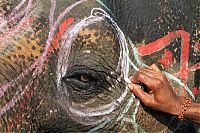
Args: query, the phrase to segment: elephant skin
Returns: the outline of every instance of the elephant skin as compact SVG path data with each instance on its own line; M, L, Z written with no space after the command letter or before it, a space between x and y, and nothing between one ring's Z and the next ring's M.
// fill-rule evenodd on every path
M19 1L9 0L2 0L0 16L1 21L0 54L0 132L197 132L198 126L194 123L188 120L180 121L176 116L154 111L146 107L127 89L127 85L124 80L123 73L125 69L120 64L122 61L120 41L118 32L110 19L102 16L86 18L91 15L91 9L100 7L109 14L124 33L128 43L128 48L131 49L131 42L127 40L129 38L137 49L141 62L147 65L155 63L163 70L172 75L180 72L180 74L176 77L190 88L194 88L193 93L198 102L199 100L199 93L197 92L199 87L199 34L200 30L199 23L199 0L168 1L170 0L162 1L155 0L150 2L143 0L103 0L99 2L92 0L83 0L79 1L71 0L32 0ZM189 67L194 66L186 75L181 70L185 61L187 61ZM162 43L163 47L154 42L158 40L165 41L165 38L169 38L169 44ZM174 88L179 88L179 84L172 79L170 80ZM138 60L134 58L134 54L130 53L132 62L138 65ZM189 39L189 49L184 47L187 43L183 43L185 39ZM132 68L129 71L129 76L135 74L137 71ZM153 47L158 45L158 49L154 50L150 44L153 43ZM187 95L185 91L181 91L179 95ZM183 60L185 56L190 59ZM80 28L78 24L84 25ZM69 13L64 9L69 9ZM184 49L185 51L181 50L180 46ZM75 7L72 6L75 2Z

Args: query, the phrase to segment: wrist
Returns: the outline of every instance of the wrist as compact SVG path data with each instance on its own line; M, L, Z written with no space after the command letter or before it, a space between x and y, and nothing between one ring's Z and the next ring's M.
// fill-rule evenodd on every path
M177 97L176 101L175 99L174 107L173 107L171 112L170 113L170 114L177 115L177 117L180 113L182 109L182 105L184 102L184 97L180 96L181 97Z
M178 117L179 119L183 119L185 115L186 112L190 106L192 102L190 98L186 97L184 97L184 102L182 103L181 112L180 112Z

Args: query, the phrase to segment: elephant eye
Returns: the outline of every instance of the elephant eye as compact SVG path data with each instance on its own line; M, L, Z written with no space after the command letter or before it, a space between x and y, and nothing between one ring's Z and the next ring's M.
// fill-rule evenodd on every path
M72 77L80 81L81 82L82 82L86 83L95 81L97 79L93 79L95 78L90 75L86 74L77 74L79 75L74 75L76 76Z
M101 82L99 75L94 70L86 69L82 69L78 68L80 69L77 69L73 70L75 69L69 70L69 71L65 76L64 78L63 76L63 81L64 79L65 83L76 86L78 88L86 90L89 90L95 87L95 86L97 87Z
M85 82L89 82L90 80L88 76L84 75L80 75L80 81Z
M96 69L92 69L87 67L77 66L78 67L73 67L68 69L65 75L62 79L63 83L63 87L65 87L69 92L71 97L72 97L77 100L77 96L80 95L80 96L86 98L84 99L90 98L94 95L101 93L102 93L108 89L110 84L106 81L106 73L103 71L97 71Z

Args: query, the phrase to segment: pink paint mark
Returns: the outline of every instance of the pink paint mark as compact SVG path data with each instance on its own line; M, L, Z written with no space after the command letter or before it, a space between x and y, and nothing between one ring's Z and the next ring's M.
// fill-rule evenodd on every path
M21 91L20 95L19 95L16 93L11 100L12 101L10 101L5 105L1 108L0 109L0 116L1 116L7 111L11 108L15 106L16 102L18 102L23 96L23 94L24 96L29 89L30 91L29 85L27 85L24 90ZM59 29L59 31L55 36L54 38L56 38L56 43L58 43L58 42L61 38L64 32L68 27L68 26L72 24L74 20L73 18L70 18L68 19L62 23ZM7 90L11 85L16 83L17 80L25 78L24 77L23 72L21 75L14 80L10 82L10 85L8 82L8 85L2 86L0 88L0 97L2 97ZM44 64L40 64L40 58L46 58L42 60L47 60L48 56L44 56L44 55L39 58L38 59L38 60L25 71L28 72L28 70L34 70L35 67L37 70L38 65L37 67L38 63L39 65L43 65ZM53 47L52 51L50 51L48 52L53 52L58 45L58 44L53 43ZM24 73L27 74L29 73ZM37 86L36 84L35 87Z
M158 60L157 62L161 63L162 64L166 67L167 67L173 63L172 58L173 55L172 54L170 50L164 50L164 57Z
M197 96L199 91L200 90L196 87L194 87L193 86L192 91L195 97L196 96Z
M22 9L20 11L20 8L22 8L26 1L22 0L21 3L18 4L8 17L7 20L8 18L7 22L5 22L2 26L8 23L10 23L14 21L23 17L25 17L23 18L27 17L33 7L33 2L32 1L34 0L29 0L27 5Z
M17 26L12 29L11 29L3 34L1 35L0 36L0 41L3 42L7 40L8 40L15 35L22 29L26 26L31 24L31 22L32 24L34 20L35 19L32 18L28 19Z
M66 14L70 12L73 8L82 3L88 0L81 0L77 2L76 2L70 6L65 9L58 17L55 21L56 22L53 22L54 18L49 17L50 25L50 29L47 41L46 40L46 45L44 49L44 51L40 57L30 66L23 72L17 77L11 81L7 83L0 85L0 98L2 97L7 90L14 86L20 81L25 79L27 75L33 74L32 75L32 79L33 79L38 75L42 73L42 69L44 68L44 64L47 60L49 56L50 50L52 46L52 42L54 38L55 34L54 34L59 26L62 20L65 18ZM7 111L12 107L16 105L14 104L19 101L21 99L25 92L28 88L25 87L25 89L21 88L17 88L19 89L13 97L7 104L0 108L0 117ZM55 14L51 12L54 12L53 5L51 7L50 14L52 15ZM55 0L52 0L52 2L55 2ZM56 48L58 46L57 44ZM63 29L65 28L60 28ZM33 0L29 0L31 1ZM18 96L19 95L21 96Z
M181 66L179 71L175 74L174 75L181 78L183 83L186 85L187 85L187 81L188 73L192 71L197 71L195 70L200 69L200 63L198 63L194 65L189 68L188 69L189 51L189 46L190 38L189 33L183 30L179 30L174 32L169 32L165 37L157 39L157 40L153 42L146 45L142 45L142 46L138 48L138 52L140 56L143 56L151 54L159 51L163 49L167 46L171 44L171 43L174 39L181 38L182 40L181 47L182 45L181 54ZM167 64L166 60L160 60L162 63ZM198 46L199 48L199 43ZM166 53L165 54L166 56Z
M88 0L81 0L77 2L66 8L59 16L55 22L54 21L53 27L50 27L50 30L48 38L46 42L46 47L45 45L44 51L40 57L30 66L22 73L17 77L11 81L7 83L0 85L0 99L8 89L13 86L16 85L17 82L24 79L25 77L31 73L32 73L33 78L37 75L41 73L42 71L43 66L45 61L46 61L48 56L49 50L51 47L51 43L54 37L54 33L59 26L60 23L64 18L67 13L71 11L71 9L72 9L78 5ZM50 10L50 12L54 12L54 10ZM49 20L52 21L52 19ZM1 110L0 113L1 115Z

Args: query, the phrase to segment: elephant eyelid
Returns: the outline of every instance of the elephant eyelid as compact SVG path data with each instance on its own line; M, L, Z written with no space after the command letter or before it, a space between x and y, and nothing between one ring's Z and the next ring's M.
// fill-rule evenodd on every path
M78 74L70 78L73 78L80 81L81 82L86 83L99 81L97 79L92 76L88 74Z
M77 70L73 71L70 73L69 73L64 77L62 78L67 79L65 78L71 79L75 79L85 82L94 81L98 81L99 78L97 73L96 72L92 70L83 69L81 70Z

